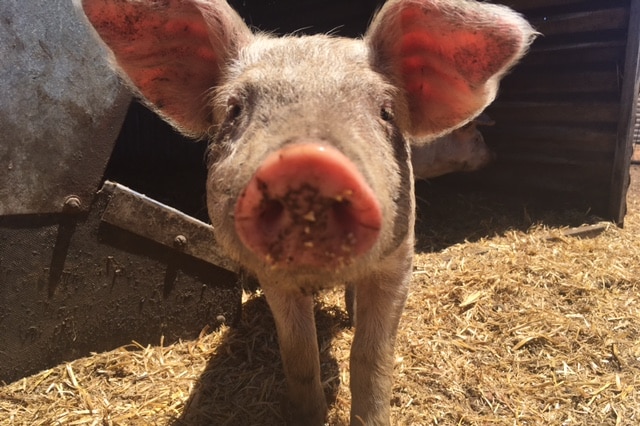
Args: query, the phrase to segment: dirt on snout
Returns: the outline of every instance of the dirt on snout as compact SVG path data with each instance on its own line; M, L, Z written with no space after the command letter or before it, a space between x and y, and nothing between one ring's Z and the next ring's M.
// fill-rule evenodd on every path
M294 264L333 265L333 267L342 267L350 263L356 240L354 232L343 229L353 227L349 213L350 203L343 195L332 198L323 197L316 188L304 184L301 188L293 189L284 196L276 200L265 196L261 205L260 219L265 237L268 241L267 250L269 263L284 266ZM344 227L339 225L347 223Z

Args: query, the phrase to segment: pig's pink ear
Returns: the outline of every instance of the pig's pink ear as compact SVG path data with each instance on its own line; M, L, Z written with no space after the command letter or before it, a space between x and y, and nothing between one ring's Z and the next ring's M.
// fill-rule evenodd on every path
M464 0L389 0L374 19L365 37L372 50L374 65L404 91L409 111L409 133L418 136L439 134L469 120L480 113L495 98L500 77L522 56L536 33L523 18L506 7Z
M211 110L208 106L209 91L219 83L223 66L252 36L250 30L224 0L82 0L82 7L87 17L99 35L113 53L115 61L122 74L142 96L149 106L183 133L197 137L203 136L212 124Z

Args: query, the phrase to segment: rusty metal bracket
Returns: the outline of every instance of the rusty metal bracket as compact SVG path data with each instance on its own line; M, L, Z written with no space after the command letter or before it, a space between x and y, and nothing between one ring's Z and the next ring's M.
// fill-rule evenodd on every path
M106 181L101 190L109 195L109 200L102 216L102 221L114 226L184 253L209 263L237 273L239 269L236 264L224 256L220 251L213 233L213 227L196 219L115 182Z

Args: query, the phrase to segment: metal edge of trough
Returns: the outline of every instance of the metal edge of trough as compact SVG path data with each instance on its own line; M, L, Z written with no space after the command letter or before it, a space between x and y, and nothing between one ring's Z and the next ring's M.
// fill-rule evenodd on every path
M237 265L222 254L213 233L213 227L171 207L161 203L120 184L107 180L100 191L109 194L109 200L102 216L102 221L170 248L178 250L195 258L237 273L240 269Z

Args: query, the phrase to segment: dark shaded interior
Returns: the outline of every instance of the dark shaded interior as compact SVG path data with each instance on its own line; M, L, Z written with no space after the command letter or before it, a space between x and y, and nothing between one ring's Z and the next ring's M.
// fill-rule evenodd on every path
M496 153L497 161L481 172L446 176L418 185L418 198L431 201L430 208L438 208L443 202L436 202L431 192L484 193L506 201L558 211L573 209L616 221L616 212L611 210L611 196L616 191L626 193L627 182L622 171L622 179L613 178L617 165L615 158L620 146L620 116L625 106L620 103L630 6L629 0L589 1L546 0L537 2L522 0L506 0L501 2L523 13L543 35L537 39L528 55L504 80L498 99L487 110L497 125L482 129L486 142ZM114 180L202 220L207 220L205 197L205 162L206 142L188 142L145 108L134 102L131 107L106 173L106 178ZM363 0L346 2L309 0L233 0L231 4L253 28L277 34L330 32L337 35L361 36L382 0Z

